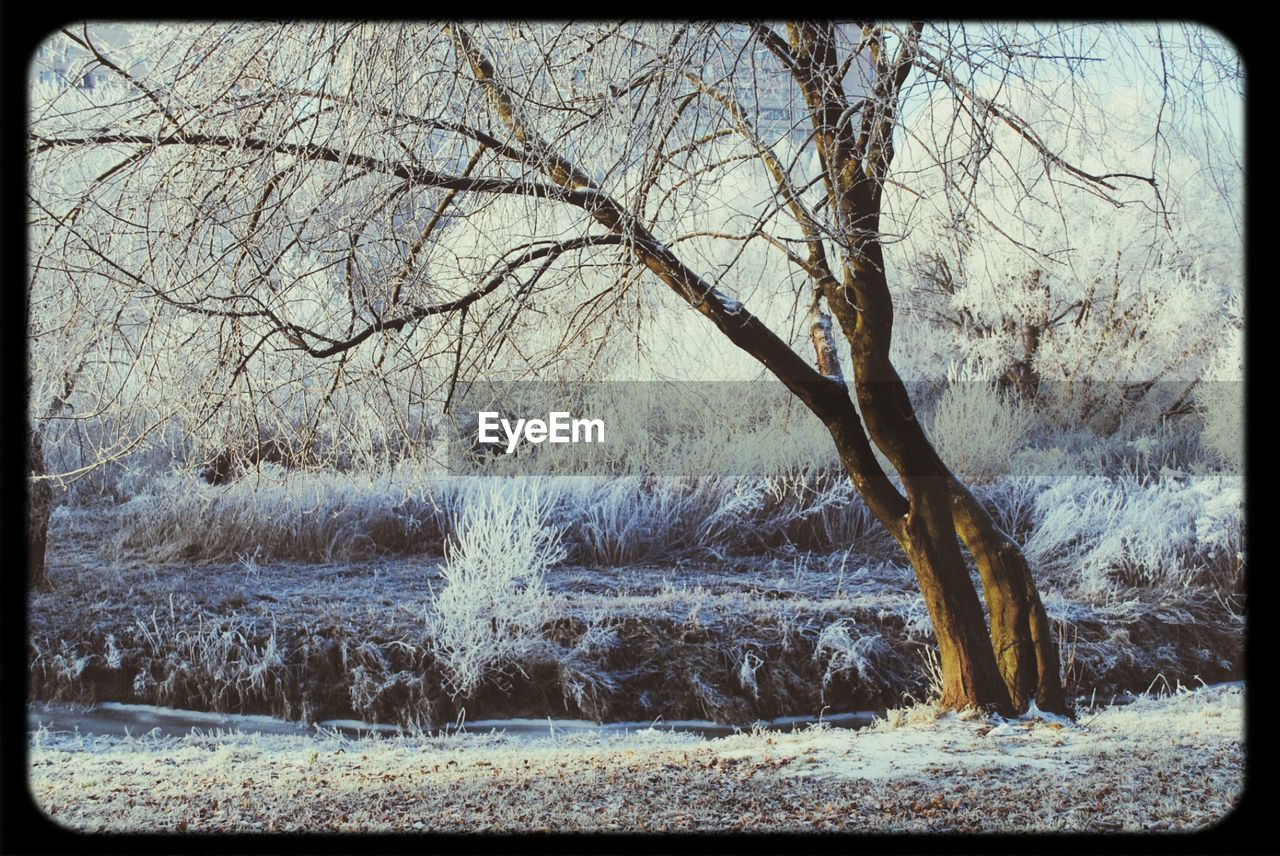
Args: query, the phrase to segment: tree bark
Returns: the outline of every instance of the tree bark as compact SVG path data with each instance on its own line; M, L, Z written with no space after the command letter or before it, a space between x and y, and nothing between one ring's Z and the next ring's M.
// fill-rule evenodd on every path
M1008 534L1002 531L979 501L956 479L951 486L956 529L979 569L990 619L990 636L997 663L1015 709L1024 709L1033 700L1041 710L1058 713L1071 713L1061 681L1059 654L1048 619L1024 555Z
M50 584L45 565L48 527L52 508L52 489L47 481L39 478L45 474L42 437L38 429L28 425L27 434L27 514L26 527L27 555L27 582L29 590L49 588Z
M993 649L993 638L988 635L982 609L958 544L951 506L951 478L912 478L909 501L896 491L874 457L868 438L852 402L846 397L816 411L830 431L845 469L875 516L896 539L912 565L936 634L943 682L941 705L956 709L979 707L1011 715L1023 707L1013 700Z
M912 564L932 620L938 644L943 684L940 704L947 708L981 707L1009 714L1017 712L996 663L991 640L986 633L981 606L956 541L945 483L941 482L917 494L907 521L905 537L899 539Z

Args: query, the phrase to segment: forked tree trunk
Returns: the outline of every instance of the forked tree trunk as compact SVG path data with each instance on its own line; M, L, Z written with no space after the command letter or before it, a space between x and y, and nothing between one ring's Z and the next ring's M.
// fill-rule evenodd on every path
M1001 530L980 502L958 481L952 481L953 511L956 529L975 562L981 577L990 620L990 636L997 663L1015 708L1024 709L1032 699L1041 710L1060 713L1070 712L1060 676L1059 652L1045 611L1024 555L1013 540Z
M946 471L922 431L912 438L913 432L900 423L891 429L880 423L877 431L891 430L914 441L908 448L915 465L932 460L939 473L904 477L908 498L905 510L869 507L899 543L913 567L938 640L943 683L942 705L954 708L977 706L1008 713L1023 710L1032 698L1043 711L1066 712L1056 648L1028 567L1017 545L997 527L991 517L963 485ZM859 401L870 423L884 422L885 412L874 418L869 414L889 408L889 422L914 423L914 417L886 403L882 396L871 394ZM957 535L972 555L981 577L990 620L989 631ZM866 463L842 452L842 461L863 495L868 495L856 474L866 472ZM832 427L833 436L851 433L845 426Z
M946 467L917 420L905 387L887 358L891 313L878 244L869 243L864 250L874 263L857 274L864 310L851 322L857 405L870 435L901 476L909 508L902 518L879 517L910 558L936 630L945 687L942 702L947 707L981 706L1009 712L1023 711L1033 699L1043 711L1069 713L1061 680L1057 647L1026 560L1016 543L1001 531L985 508ZM972 557L981 578L989 622L987 627L959 545L961 540ZM870 321L883 312L884 326L871 328ZM970 637L981 631L984 644L979 645ZM999 690L990 688L990 676L995 675ZM850 314L846 302L838 312Z
M905 527L905 536L898 537L912 565L931 616L939 648L939 660L943 682L940 703L946 708L982 707L1012 714L1016 709L996 663L991 640L985 631L982 609L955 537L946 484L941 482L923 490L917 496Z
M906 36L896 58L887 57L881 30L864 25L874 67L873 90L858 111L852 107L843 89L844 68L837 55L832 24L788 23L791 71L806 100L831 199L849 237L841 282L830 276L822 280L823 295L850 344L857 407L867 434L899 474L906 494L904 510L887 501L868 505L899 543L912 563L937 636L944 684L942 705L992 707L1005 712L1021 710L1032 697L1044 710L1065 710L1058 660L1047 619L1022 553L942 462L917 419L905 387L890 360L894 314L880 239L881 196L892 158L897 96L914 63L919 24ZM957 537L962 537L980 572L990 617L989 636ZM867 472L884 475L879 463L841 455L847 469L863 496Z
M878 516L899 543L912 565L934 627L944 685L941 703L949 708L984 707L1007 713L1024 711L1032 700L1045 712L1071 713L1061 680L1058 648L1026 559L1015 542L1001 530L981 503L954 477L912 478L912 498L903 516ZM989 619L989 631L957 539L957 534L972 557L980 575ZM864 464L845 452L840 437L849 433L847 426L831 425L849 475L864 471Z

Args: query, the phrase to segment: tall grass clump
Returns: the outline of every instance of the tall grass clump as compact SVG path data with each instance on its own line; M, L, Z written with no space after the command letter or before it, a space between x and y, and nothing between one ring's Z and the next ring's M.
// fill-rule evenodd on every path
M454 522L452 535L445 543L444 588L434 596L428 623L434 652L446 672L453 696L466 695L486 680L529 659L545 642L540 630L553 615L554 600L544 582L544 572L565 557L558 531L542 523L546 507L538 482L504 480L469 491Z
M902 686L909 681L909 676L895 671L895 667L899 665L888 642L878 633L858 632L863 629L849 619L840 619L826 626L819 634L814 644L813 659L820 664L826 662L821 685L825 691L836 677L856 677L863 687L878 690Z
M772 474L703 476L569 475L444 476L401 465L389 471L367 475L327 472L262 473L224 485L210 485L193 475L176 473L154 479L147 490L121 506L115 546L158 562L234 561L249 555L261 562L282 560L316 562L348 561L382 555L440 554L457 520L457 510L495 481L518 484L537 477L545 522L559 529L568 560L591 566L618 566L671 560L686 554L723 558L729 555L753 555L784 546L818 550L857 547L879 551L886 537L842 471L832 465L790 467Z
M787 469L775 475L749 476L572 478L555 478L551 514L562 529L571 560L589 565L612 566L668 560L683 554L722 559L732 555L755 555L788 545L803 549L828 550L855 546L872 552L884 549L887 537L841 470L825 466Z
M711 519L721 498L720 479L684 479L673 477L645 477L630 475L613 478L587 477L558 478L552 515L562 530L569 555L575 561L590 565L617 566L664 559L698 544L697 531Z
M138 620L135 633L142 643L144 667L134 677L134 691L141 696L154 698L162 705L226 712L266 709L277 715L288 715L284 702L288 668L273 625L270 634L258 628L250 618L234 614L227 616L197 615L195 626L184 626L173 612L164 620L154 612L149 621Z
M929 432L942 459L957 473L968 480L983 481L1008 473L1011 455L1021 446L1035 423L1034 411L1011 395L1000 390L995 383L980 378L966 370L953 368L948 373L949 383L936 406Z

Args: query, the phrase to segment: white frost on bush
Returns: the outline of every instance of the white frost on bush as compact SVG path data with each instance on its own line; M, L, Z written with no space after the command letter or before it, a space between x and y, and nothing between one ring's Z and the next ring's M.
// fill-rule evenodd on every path
M1202 572L1230 578L1239 574L1242 561L1242 481L1236 477L1166 478L1145 484L1129 478L1081 477L1058 478L1036 498L1036 527L1024 547L1033 563L1071 573L1078 589L1087 594L1105 594L1118 585L1188 584Z
M441 570L446 584L432 604L431 633L434 651L447 672L455 695L465 695L492 674L514 665L542 645L541 627L552 616L554 600L544 582L544 571L565 556L558 532L542 524L543 502L538 484L504 481L481 487L466 497L445 550L446 561Z
M876 683L881 676L875 659L884 654L888 644L877 633L854 638L849 631L851 623L848 619L841 619L827 626L820 634L815 644L814 659L826 659L827 664L823 679L823 687L829 685L830 681L840 673L856 672L864 683Z
M1243 350L1243 330L1236 327L1216 354L1195 394L1196 405L1203 415L1204 425L1200 436L1202 445L1225 466L1237 470L1243 462L1244 411Z
M933 417L930 434L943 461L964 479L983 480L1007 473L1010 459L1034 424L1034 412L1011 396L1003 393L991 382L979 376L967 367L959 368L953 365L948 372L948 385L939 402Z

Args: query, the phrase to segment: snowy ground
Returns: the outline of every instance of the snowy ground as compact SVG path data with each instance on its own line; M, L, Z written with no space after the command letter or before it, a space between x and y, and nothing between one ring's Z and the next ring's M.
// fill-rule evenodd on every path
M1243 785L1243 686L1231 683L1084 713L1076 723L1031 714L1018 720L936 713L926 706L893 712L878 726L858 731L817 728L793 734L761 732L711 740L653 731L620 736L574 735L530 741L491 736L367 739L232 734L178 738L99 738L43 731L31 735L30 786L39 806L68 827L85 830L244 831L810 830L855 831L1187 830L1211 825L1228 814Z

